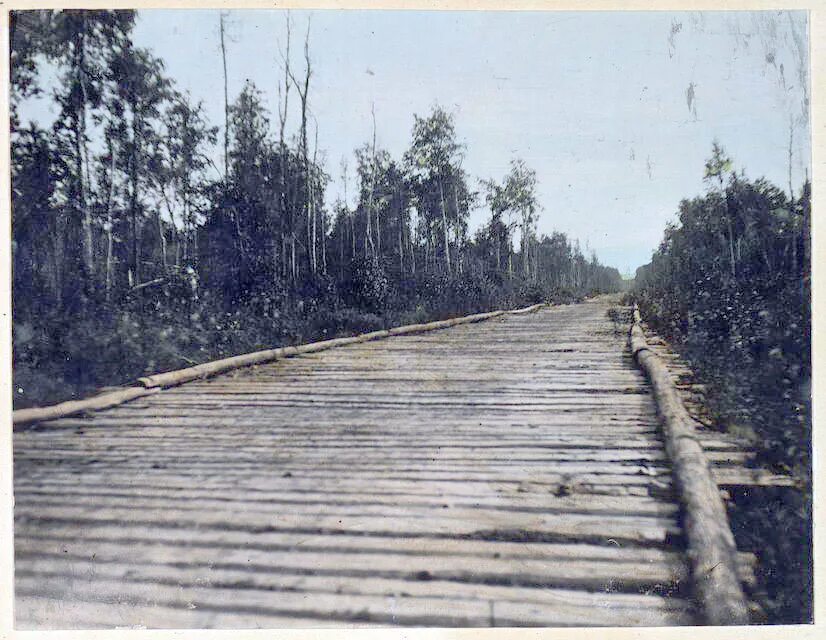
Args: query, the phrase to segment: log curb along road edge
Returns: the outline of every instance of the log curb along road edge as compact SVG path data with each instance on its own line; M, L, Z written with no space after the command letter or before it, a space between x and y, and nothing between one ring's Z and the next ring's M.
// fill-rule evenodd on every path
M443 329L463 324L478 322L505 315L520 315L533 312L550 304L540 303L516 310L499 310L427 323L408 325L351 336L298 345L259 351L204 363L192 367L139 378L136 385L84 399L68 401L44 407L37 407L15 410L12 414L13 425L21 425L66 417L74 414L107 409L157 392L163 389L202 379L244 367L272 362L300 355L318 352L350 344L361 343L395 336L419 333Z
M694 593L707 625L747 625L749 621L749 607L738 574L736 560L737 549L722 499L689 414L682 402L665 364L648 346L641 324L642 320L637 305L635 305L629 338L632 355L649 380L662 425L667 454L670 460L678 496L684 511L683 525L686 535Z

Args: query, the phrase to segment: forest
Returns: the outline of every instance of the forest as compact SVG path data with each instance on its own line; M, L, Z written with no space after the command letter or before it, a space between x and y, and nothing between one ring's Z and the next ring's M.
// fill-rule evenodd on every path
M669 226L651 262L637 270L632 295L639 303L643 317L689 359L707 389L707 401L718 427L756 442L760 463L797 478L799 490L754 488L734 498L738 509L730 515L738 543L758 551L763 563L763 580L768 590L766 605L773 620L791 623L812 620L812 524L811 269L811 187L808 179L796 193L790 182L788 193L763 179L751 180L734 168L734 162L716 141L704 169L705 195L680 202L677 224Z
M467 146L458 117L438 104L400 124L410 131L407 149L399 158L379 146L375 113L370 136L335 168L328 167L311 101L315 84L311 34L286 19L281 64L273 63L271 88L261 88L248 81L238 95L229 96L226 63L223 68L222 122L208 122L204 108L166 72L164 61L132 42L136 11L37 11L10 13L11 194L14 408L43 405L90 394L147 375L255 350L543 301L565 302L624 288L620 275L563 233L540 234L536 172L521 158L510 158L505 176L472 176L463 167ZM707 401L720 428L742 435L758 445L760 464L794 476L799 488L754 490L733 500L742 509L730 514L739 545L760 551L770 619L797 623L811 618L811 225L810 182L784 190L763 179L749 179L716 141L704 169L705 194L682 201L650 263L638 269L630 299L639 303L644 319L684 355L708 390ZM37 98L54 102L56 118L47 124L27 118L27 103ZM485 224L471 232L470 212L485 210ZM228 41L221 15L218 34L225 63ZM338 198L330 198L334 172L344 189Z
M135 11L41 11L12 11L10 21L10 67L14 407L40 405L86 395L101 387L124 384L136 377L263 348L540 301L567 301L621 288L620 272L602 265L563 233L538 234L537 174L520 158L511 159L508 175L479 179L462 169L466 147L454 115L437 105L424 115L411 114L409 148L398 159L378 146L374 114L372 136L338 167L346 192L330 206L326 194L332 178L317 140L320 124L312 113L313 69L310 30L298 37L288 17L282 65L272 68L279 108L270 114L265 92L248 81L238 96L229 96L224 63L224 122L208 122L202 107L166 73L164 61L132 42ZM58 115L49 127L25 118L27 100L53 99ZM481 206L488 212L486 224L470 233L469 212ZM222 15L219 34L225 63L227 43ZM44 83L44 68L57 78Z

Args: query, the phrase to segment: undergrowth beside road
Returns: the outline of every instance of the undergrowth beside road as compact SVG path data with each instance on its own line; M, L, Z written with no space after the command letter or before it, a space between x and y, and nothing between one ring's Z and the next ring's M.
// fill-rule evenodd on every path
M649 265L639 268L631 297L638 303L644 319L684 357L707 390L706 401L715 423L722 429L752 439L760 465L795 476L799 489L750 489L735 495L730 515L739 546L756 552L761 561L760 576L765 593L764 605L771 623L798 623L812 620L812 524L811 425L810 185L806 183L796 199L763 180L750 181L732 172L722 149L716 145L705 170L710 187L707 195L679 204L679 225L667 227L664 239Z
M812 537L812 492L810 480L800 474L794 475L800 484L796 487L726 487L731 497L727 503L729 520L738 548L755 554L760 560L755 571L758 583L752 596L760 605L769 623L790 624L812 621L813 572ZM704 424L750 440L758 455L757 466L765 466L780 472L789 472L788 466L771 464L774 455L761 446L761 440L743 419L741 411L738 422L727 421L725 409L741 402L726 384L724 377L717 377L712 381L702 375L704 368L700 358L690 358L686 350L670 344L690 366L694 375L691 381L703 384L704 409L708 411Z
M456 278L442 282L422 282L403 293L395 292L383 297L380 305L353 295L324 290L300 297L292 296L278 300L264 296L252 297L249 302L231 309L207 295L195 299L184 290L165 285L142 291L137 295L110 305L101 303L67 318L63 311L43 309L14 324L14 409L38 406L88 396L103 387L127 384L141 376L172 370L248 352L465 315L502 308L517 308L540 302L572 302L584 294L525 283L517 279L494 286L482 286L466 277L462 283Z

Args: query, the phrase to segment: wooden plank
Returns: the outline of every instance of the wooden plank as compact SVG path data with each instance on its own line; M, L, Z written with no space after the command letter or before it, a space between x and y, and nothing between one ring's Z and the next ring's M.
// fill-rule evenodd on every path
M308 627L324 629L382 627L388 625L349 622L345 623L339 620L296 616L288 617L273 615L258 611L254 613L228 613L212 609L192 608L188 604L183 607L156 605L139 605L134 602L118 602L111 599L91 602L74 599L68 605L65 597L48 597L18 594L15 599L15 628L22 631L47 630L138 630L155 628L172 629L246 629Z
M722 487L753 486L767 487L776 486L794 487L798 485L797 481L791 476L775 474L764 469L753 469L742 467L734 467L726 468L714 467L711 471L717 485Z
M404 462L413 465L420 463L450 464L453 469L465 466L494 465L504 460L529 466L550 463L635 463L639 465L661 463L667 459L664 452L655 448L637 449L583 448L574 447L558 448L550 446L531 448L484 448L451 446L431 447L373 447L369 446L329 447L314 442L313 449L289 448L279 446L275 454L280 460L301 462L313 464L334 459L337 465L358 462L364 468L369 464L394 465ZM92 455L97 460L127 456L132 460L146 459L158 462L170 459L179 462L189 460L206 462L223 456L225 448L219 445L202 447L190 455L181 455L181 443L166 442L153 446L152 454L143 454L143 447L124 447L115 442L107 443L106 449L76 441L70 446L56 444L30 447L25 455L21 454L21 461L30 456L45 459L55 458L82 461ZM274 459L273 442L234 446L235 461L258 459L262 456ZM737 451L709 451L705 455L710 461L731 464L742 464L754 455Z
M682 586L688 576L668 463L663 453L654 403L620 336L609 329L605 302L544 310L429 334L409 334L378 342L361 342L238 370L88 416L45 423L14 435L18 596L24 619L69 626L82 619L126 616L128 623L161 626L194 624L256 626L269 621L383 625L686 624L696 619L687 600L659 595ZM735 445L716 438L720 463L743 460ZM751 557L741 562L744 580L752 581ZM125 615L119 601L129 602L137 613ZM49 616L41 607L69 605Z
M16 480L15 487L74 487L125 486L139 489L162 486L173 488L202 487L211 491L243 491L245 495L254 495L260 492L272 492L285 495L324 492L332 496L365 495L364 481L360 478L331 476L307 478L283 474L232 476L209 474L186 474L154 469L151 474L127 475L115 466L109 473L90 470L83 473L65 473L59 476L50 469L39 469L28 472L26 478ZM480 481L460 481L419 479L414 483L405 478L371 478L368 495L422 496L428 495L479 500L481 498L498 499L525 496L548 501L548 493L557 498L564 493L559 490L563 485L572 496L587 494L599 495L648 497L653 487L667 488L670 479L644 479L634 484L620 484L616 477L587 479L581 476L541 476L520 481L504 478Z
M518 562L487 557L441 555L437 564L430 555L394 554L390 548L377 552L340 553L331 548L319 554L299 547L290 551L191 547L184 549L144 542L134 542L127 546L98 542L90 546L86 541L46 541L38 539L25 542L16 550L15 563L22 570L57 571L69 574L98 573L107 568L112 569L111 578L131 579L142 572L147 582L163 572L193 584L208 576L221 581L223 571L258 579L263 587L273 576L314 574L368 578L377 577L413 581L426 574L427 580L508 584L544 588L551 587L593 591L608 587L625 592L636 592L661 586L669 589L688 579L688 569L684 559L679 557L672 563L556 559L550 560L522 559Z
M599 496L584 494L570 494L549 499L547 492L538 494L514 491L494 497L487 492L471 496L420 494L412 496L396 493L333 492L307 491L292 493L287 489L282 490L234 491L200 490L187 487L111 485L101 486L70 484L46 485L40 482L34 490L17 484L15 494L20 500L36 502L42 500L63 498L67 504L78 504L107 497L128 500L143 498L167 500L171 503L197 503L199 507L231 505L235 508L260 505L284 507L308 507L312 505L327 505L331 507L364 507L397 506L438 509L472 509L480 511L500 510L548 513L554 512L571 513L582 512L625 515L629 514L671 516L678 512L678 505L646 496Z
M427 536L414 537L402 535L395 536L341 533L333 537L322 533L302 532L264 531L251 534L244 531L178 527L173 524L160 527L130 522L115 524L92 520L76 525L69 521L49 521L38 519L20 525L31 539L60 542L70 540L91 545L100 542L120 543L127 547L136 542L153 542L176 548L195 546L217 549L227 548L231 549L286 550L294 548L306 551L323 552L331 550L339 552L388 551L399 554L439 557L447 555L486 557L518 562L525 559L552 561L557 560L585 560L677 564L684 561L681 550L613 544L555 543L522 541L518 542ZM745 567L754 562L752 554L742 554L741 561Z
M180 526L200 526L252 531L261 530L382 533L433 534L456 536L474 536L483 538L528 536L542 539L591 541L613 539L619 542L660 545L681 534L681 529L673 519L651 516L608 516L600 514L567 514L563 515L521 514L510 512L480 514L471 510L453 510L449 513L424 509L389 509L377 514L345 512L318 508L299 514L293 512L275 513L271 510L212 508L207 511L195 508L185 509L178 506L155 510L137 518L135 508L127 505L98 507L94 504L66 506L58 500L51 502L30 500L24 505L16 505L14 513L25 519L38 518L47 507L49 517L78 522L97 520L108 522L130 522L146 520L160 525L178 522ZM142 505L162 503L143 500Z
M480 521L491 521L508 518L516 529L524 521L534 522L534 513L564 517L571 515L606 515L606 527L611 524L610 516L631 516L669 518L677 514L675 505L648 498L628 498L624 500L579 495L554 498L543 496L544 500L528 505L516 499L481 501L459 501L449 496L429 502L419 500L413 501L371 499L368 495L362 500L337 500L328 494L314 501L303 494L306 499L289 501L278 497L264 497L254 501L239 493L224 499L205 497L182 497L169 493L88 491L83 494L67 492L62 493L29 491L21 490L19 495L32 505L59 505L62 498L70 506L99 505L102 509L124 503L139 507L158 509L178 508L184 511L207 509L242 509L251 513L272 512L277 508L289 509L290 514L317 514L319 505L323 505L325 513L350 516L357 515L382 515L393 518L400 511L406 516L415 517L430 510L441 511L448 510L451 518L476 518Z
M97 576L94 581L78 576L67 577L57 574L44 586L30 576L22 575L18 578L19 590L26 596L43 592L59 599L68 592L81 602L126 603L131 607L143 607L140 618L126 618L148 627L166 626L166 611L161 609L249 613L251 620L266 620L270 617L335 621L339 627L355 623L387 624L409 626L549 626L685 624L691 620L691 610L686 606L665 605L656 601L646 609L635 602L630 606L616 594L607 594L593 606L567 605L566 593L546 592L546 601L541 606L488 599L469 599L465 597L433 597L404 595L416 587L414 582L401 585L404 590L379 595L348 592L301 591L299 586L275 592L267 590L159 584L157 580L146 583L110 581ZM113 590L119 595L115 600L111 595ZM361 580L362 588L369 585ZM553 603L546 602L555 596Z

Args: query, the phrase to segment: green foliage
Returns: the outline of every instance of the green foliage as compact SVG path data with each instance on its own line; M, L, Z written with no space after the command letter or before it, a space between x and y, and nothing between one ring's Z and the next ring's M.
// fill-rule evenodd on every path
M727 174L731 173L733 165L731 158L727 156L724 150L716 140L712 143L712 157L705 163L704 180L718 180L721 186L724 182Z
M738 530L761 550L766 588L774 595L767 605L773 618L787 622L807 620L811 610L811 564L791 570L810 546L810 508L796 508L811 499L811 331L809 225L810 217L809 184L804 185L801 196L793 201L766 180L749 181L731 172L731 162L716 142L705 172L711 188L708 195L679 203L679 225L667 227L663 242L650 263L636 272L634 295L646 319L682 350L710 391L708 400L720 426L736 432L752 434L760 454L760 462L781 471L794 473L803 487L801 494L789 494L762 517L752 515L760 500L741 500ZM777 536L776 524L783 520L783 538Z
M454 116L437 105L424 117L414 116L409 149L400 160L369 142L356 150L356 203L351 209L346 192L332 213L326 209L325 190L329 179L308 135L307 100L310 74L299 84L287 68L278 109L278 136L274 135L265 95L248 81L228 107L226 170L222 171L211 162L218 131L167 74L162 60L132 44L133 11L32 11L12 15L12 167L14 343L15 406L42 404L128 381L137 376L258 349L408 322L416 322L548 300L568 300L617 287L612 270L590 260L564 234L536 237L536 173L517 158L501 185L490 186L491 224L468 239L468 216L477 197L462 166L465 151ZM45 60L59 69L53 92L59 114L50 132L21 124L16 109L22 99L40 92L38 67ZM299 91L300 127L291 139L285 136L289 87ZM521 230L519 248L512 245L517 224Z
M680 204L680 227L669 228L651 264L638 270L635 289L644 312L671 338L679 342L693 358L703 363L708 375L725 378L742 410L726 405L723 418L731 423L750 421L763 440L765 453L773 463L808 469L808 448L799 446L810 439L808 386L811 366L810 343L809 269L802 224L809 206L804 198L790 205L781 192L764 182L749 183L739 178L731 178L723 196L733 219L736 277L729 272L727 243L720 241L721 230L714 217L719 210L719 198L716 194ZM755 410L757 406L773 408L770 412ZM790 222L789 215L799 219Z
M386 307L391 291L391 286L384 268L380 261L376 259L357 259L351 263L348 276L344 283L344 299L346 304L373 313L381 310Z

